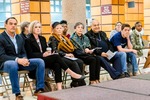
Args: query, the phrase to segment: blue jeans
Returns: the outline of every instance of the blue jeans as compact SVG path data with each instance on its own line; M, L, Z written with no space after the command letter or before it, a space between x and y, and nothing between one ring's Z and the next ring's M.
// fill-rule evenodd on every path
M137 72L138 70L138 66L136 58L136 55L135 54L131 52L127 52L126 55L127 53L127 62L131 64L132 65L132 69L133 73Z
M98 56L100 61L100 66L102 66L110 75L112 79L116 79L121 73L115 70L106 59L100 56Z
M114 56L110 61L113 65L114 68L121 73L127 72L126 58L126 53L124 52L116 52L116 54Z
M18 74L18 70L27 70L31 71L35 69L36 69L36 77L37 83L36 90L41 89L45 88L44 87L44 81L45 65L43 60L39 58L35 58L33 59L29 59L30 61L30 65L26 67L19 65L16 61L12 60L9 60L5 62L4 63L2 70L5 72L9 73L10 80L12 87L12 92L16 94L19 93L20 93L19 82Z

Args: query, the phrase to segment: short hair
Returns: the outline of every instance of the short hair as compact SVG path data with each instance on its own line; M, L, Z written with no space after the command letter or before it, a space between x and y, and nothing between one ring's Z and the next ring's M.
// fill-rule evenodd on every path
M135 26L134 26L130 29L135 30Z
M31 22L25 21L21 23L20 26L21 31L24 32L25 31L25 27L27 27L30 23Z
M74 25L74 29L76 29L77 26L82 25L84 30L84 24L80 22L78 22Z
M135 24L135 26L141 22L137 21Z
M131 28L129 24L122 24L121 30L122 30L126 27L127 27Z
M57 25L61 24L58 22L54 22L52 25L53 30Z
M32 21L29 25L29 33L33 33L33 29L35 25L35 24L40 23L41 24L39 21L35 20L36 21Z
M66 20L62 20L61 19L60 24L67 24L67 21Z
M17 19L14 17L10 17L5 20L5 24L7 24L10 19L15 19L17 23L18 23Z
M122 22L118 21L118 23L117 21L115 25L116 27L119 22L122 26Z

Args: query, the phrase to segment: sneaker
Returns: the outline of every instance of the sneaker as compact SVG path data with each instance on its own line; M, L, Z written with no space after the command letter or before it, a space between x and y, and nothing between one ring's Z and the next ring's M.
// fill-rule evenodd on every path
M125 78L124 77L126 76L123 74L118 75L115 79Z

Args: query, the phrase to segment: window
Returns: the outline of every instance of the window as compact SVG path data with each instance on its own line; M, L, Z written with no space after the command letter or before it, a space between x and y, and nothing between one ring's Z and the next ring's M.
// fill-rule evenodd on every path
M50 4L51 9L50 7L51 11L51 16L52 22L58 21L62 20L62 2L61 4L62 0L50 0L51 6Z
M7 18L11 16L11 0L0 0L0 28L4 28L4 22Z
M86 18L89 19L91 18L91 11L90 0L86 0Z

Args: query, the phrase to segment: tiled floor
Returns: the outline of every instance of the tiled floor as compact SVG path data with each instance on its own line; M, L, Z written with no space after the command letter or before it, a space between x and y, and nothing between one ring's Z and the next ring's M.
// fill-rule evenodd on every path
M26 92L21 92L24 97L24 100L37 100L37 97L31 95L31 93L28 87L27 89L26 87L25 91ZM105 81L109 78L111 81L111 77L110 79L109 75L101 75L101 82L104 81ZM9 92L10 100L15 100L15 95L13 94L12 93L10 89ZM70 82L71 82L70 78L69 77L71 76L68 77L69 79L66 83L66 87L69 88L70 88ZM8 97L7 99L6 94L4 94L4 98L2 99L0 97L0 100L4 100L8 100ZM89 83L88 79L89 80L88 75L87 74L87 78L85 79L87 86ZM55 84L52 84L52 87L55 87ZM22 87L21 90L22 91Z

